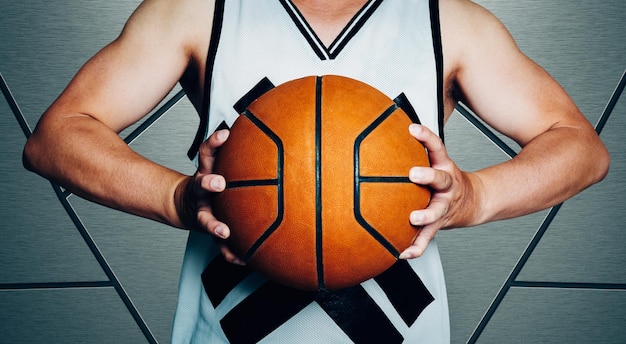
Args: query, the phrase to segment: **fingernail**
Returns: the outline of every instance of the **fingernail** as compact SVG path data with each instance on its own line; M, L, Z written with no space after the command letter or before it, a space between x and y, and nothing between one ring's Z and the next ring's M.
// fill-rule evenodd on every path
M224 181L221 179L223 178L213 178L211 181L211 187L215 190L220 190L224 188Z
M219 237L223 239L226 239L226 231L224 227L220 226L219 226L215 228L215 234Z
M410 220L412 224L417 225L422 223L424 217L423 214L419 213L411 213L410 216Z
M235 258L230 262L237 265L245 266L247 264L244 261L238 258Z
M419 133L420 129L420 126L417 124L414 123L410 125L409 128L410 133L414 135Z
M229 130L224 129L217 132L218 139L219 138L221 140L226 140L229 135Z
M423 173L421 169L417 168L411 168L409 172L409 176L411 180L419 180L423 175Z

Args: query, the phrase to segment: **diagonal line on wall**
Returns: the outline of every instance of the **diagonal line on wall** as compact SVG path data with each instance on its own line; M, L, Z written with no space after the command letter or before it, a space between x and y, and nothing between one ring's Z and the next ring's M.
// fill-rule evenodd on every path
M521 281L517 280L512 283L512 287L539 288L548 288L571 289L582 289L605 290L626 290L626 284L612 283L592 283L570 282L560 282L538 281Z
M16 290L39 289L57 289L80 288L94 288L113 287L113 284L109 281L82 281L78 282L48 282L26 283L8 283L0 284L0 290Z
M595 127L598 134L600 134L613 111L618 101L626 86L626 69L622 75L612 95Z
M468 343L475 343L478 338L482 333L484 329L501 303L534 250L557 214L563 203L553 206L539 228L534 235L527 247L509 275L506 280L479 323L469 340Z
M53 188L59 200L74 224L85 242L98 262L127 308L149 343L157 343L156 339L122 285L102 253L75 211L68 200L68 198L65 194L60 186L51 182Z
M139 126L128 135L124 140L128 144L130 144L144 132L149 128L168 111L182 99L186 95L184 90L180 90L173 96L161 107L156 111L149 117Z
M476 342L511 287L536 287L569 288L604 289L625 289L626 285L620 284L573 283L539 282L517 281L516 279L519 274L555 217L563 204L562 203L555 206L551 209L511 272L474 331L467 342L472 344ZM600 118L595 127L596 133L600 134L605 125L612 113L626 85L626 71L624 71Z
M50 182L60 202L64 208L92 253L109 279L109 281L99 282L92 282L97 284L101 284L109 283L117 292L149 343L157 343L156 339L118 279L114 272L108 263L76 212L71 205L67 198L72 194L65 192L59 185ZM25 118L1 73L0 74L0 88L21 128L28 139L32 132ZM74 285L70 282L65 284L50 284L45 283L14 285L6 285L9 289L22 286L26 288L39 287L66 287Z
M506 154L511 158L515 157L517 153L503 141L491 130L479 120L473 113L465 104L459 103L455 108L460 114L480 131L484 135Z
M19 124L26 138L30 137L32 131L28 124L12 94L1 73L0 74L0 88L7 102Z

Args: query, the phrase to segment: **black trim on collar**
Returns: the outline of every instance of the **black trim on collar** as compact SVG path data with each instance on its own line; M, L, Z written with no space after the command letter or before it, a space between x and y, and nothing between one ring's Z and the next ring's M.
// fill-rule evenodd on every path
M347 44L365 24L370 16L372 15L382 2L384 0L369 0L353 17L344 28L333 42L327 48L321 41L304 17L291 0L279 0L299 30L308 42L315 53L321 60L332 59L336 58L341 51Z
M328 58L324 53L325 48L321 41L310 26L306 21L300 12L290 0L280 0L280 2L306 40L308 41L311 47L318 57L322 60L326 60Z
M374 1L370 0L364 6L361 10L359 10L338 36L331 44L328 48L331 58L334 59L338 54L366 23L369 18L381 4L383 0L378 0Z

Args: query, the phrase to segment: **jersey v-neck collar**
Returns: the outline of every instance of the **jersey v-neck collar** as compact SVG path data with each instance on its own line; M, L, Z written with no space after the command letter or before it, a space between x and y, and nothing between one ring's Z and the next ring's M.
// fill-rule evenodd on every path
M370 16L374 13L383 0L369 0L352 18L331 44L327 47L316 34L307 21L291 0L279 0L301 33L308 42L315 53L321 60L334 59L338 56L341 51L365 24Z

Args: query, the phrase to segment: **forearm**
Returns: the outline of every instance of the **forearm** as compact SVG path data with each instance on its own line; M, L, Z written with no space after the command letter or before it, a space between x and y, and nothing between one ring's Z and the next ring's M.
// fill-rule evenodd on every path
M106 206L175 226L181 227L181 222L177 215L174 199L174 193L177 186L186 176L154 163L142 157L127 146L125 142L114 132L100 122L86 115L75 115L64 119L42 120L28 141L24 151L24 163L27 168L61 185L80 196Z
M560 203L580 192L588 186L601 180L607 174L609 157L605 148L593 130L568 127L562 127L549 130L529 142L516 157L506 162L475 172L472 179L476 194L474 198L478 202L475 213L470 225L478 224L521 216L545 209Z

